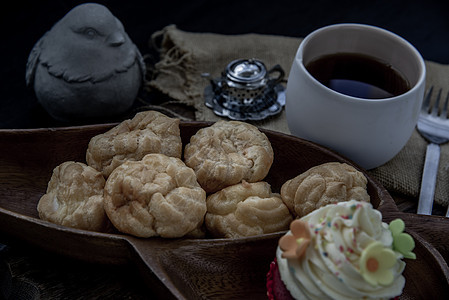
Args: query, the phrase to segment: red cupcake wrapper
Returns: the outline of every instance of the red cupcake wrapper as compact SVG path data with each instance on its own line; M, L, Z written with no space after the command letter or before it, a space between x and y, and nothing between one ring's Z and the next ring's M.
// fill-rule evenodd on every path
M294 300L290 293L285 286L280 277L278 269L276 257L273 262L270 263L270 269L267 275L267 281L266 285L267 289L267 295L269 300Z

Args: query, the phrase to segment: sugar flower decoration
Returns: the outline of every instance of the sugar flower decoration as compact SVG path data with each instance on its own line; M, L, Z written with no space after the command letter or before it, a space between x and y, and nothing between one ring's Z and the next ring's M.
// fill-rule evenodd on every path
M392 268L395 264L397 260L396 256L393 250L387 248L380 242L377 241L372 243L367 247L363 251L361 255L360 262L360 270L363 277L367 282L374 286L378 284L384 285L388 285L392 283L394 279L393 275Z
M283 252L282 257L287 259L294 258L301 259L310 243L311 235L308 226L307 222L299 220L294 220L290 225L291 234L284 235L279 241L279 246Z
M411 251L415 248L415 243L412 237L408 234L403 232L405 228L405 224L403 220L399 219L396 219L389 223L389 228L392 234L393 238L393 249L402 254L406 258L412 259L416 259L416 255Z

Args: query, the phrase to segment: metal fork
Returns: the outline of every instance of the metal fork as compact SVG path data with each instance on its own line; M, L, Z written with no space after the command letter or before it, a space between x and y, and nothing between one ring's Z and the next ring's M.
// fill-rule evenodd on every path
M440 114L438 113L440 104L441 94L441 88L439 91L434 105L430 108L431 97L433 90L431 86L424 100L417 124L418 131L429 143L426 150L426 154L420 192L417 213L420 214L432 215L432 210L440 153L440 145L449 141L449 120L447 115L448 109L449 93L447 96ZM449 216L449 208L446 214L446 216Z

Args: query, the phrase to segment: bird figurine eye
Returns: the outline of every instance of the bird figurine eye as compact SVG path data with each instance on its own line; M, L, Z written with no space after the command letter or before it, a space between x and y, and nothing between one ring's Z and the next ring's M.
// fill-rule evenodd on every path
M98 34L98 32L94 29L90 27L87 28L82 31L83 35L84 35L90 39L91 39L97 36Z

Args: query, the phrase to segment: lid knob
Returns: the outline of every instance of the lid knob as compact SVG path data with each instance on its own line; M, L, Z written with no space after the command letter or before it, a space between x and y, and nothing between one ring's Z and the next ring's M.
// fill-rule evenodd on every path
M265 66L261 61L254 59L241 59L230 62L226 69L226 75L228 79L236 83L245 84L257 83L265 78L267 72Z

